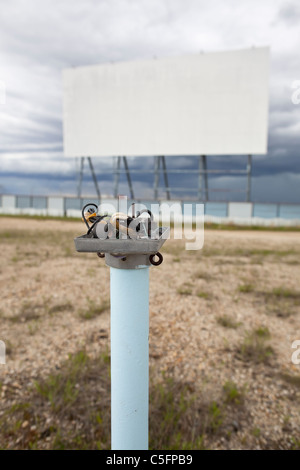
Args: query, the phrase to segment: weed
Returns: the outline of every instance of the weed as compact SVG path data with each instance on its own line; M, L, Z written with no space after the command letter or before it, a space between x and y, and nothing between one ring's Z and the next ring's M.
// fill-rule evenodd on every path
M292 440L292 444L293 444L291 449L294 450L300 450L300 439L298 438L292 437L291 440Z
M264 327L260 327L252 332L247 334L244 339L244 340L237 350L238 357L245 361L251 361L255 363L263 363L268 364L271 358L274 354L274 350L265 340L270 338L269 330Z
M6 339L5 342L5 352L6 356L13 356L15 349L14 345L13 344L10 340Z
M95 301L91 299L88 298L88 309L86 310L82 310L79 312L79 316L83 319L88 320L93 319L103 313L104 311L108 310L110 306L110 302L107 300L103 301L100 305L97 305Z
M208 281L210 281L212 279L212 275L207 271L197 271L199 272L195 273L194 277L197 279L202 279Z
M254 335L258 336L256 337L267 339L271 337L270 331L269 331L268 327L264 326L261 326L254 330Z
M223 391L225 396L225 400L224 398L225 403L230 404L240 405L244 401L245 389L243 389L239 390L237 385L232 381L226 381L223 387Z
M187 287L177 288L177 293L181 295L192 295L192 289L191 289Z
M288 383L292 385L294 385L299 388L300 388L300 375L293 375L286 373L281 373L280 375L281 379Z
M261 432L260 428L256 427L254 428L253 428L251 432L252 434L255 438L259 438L261 436Z
M55 305L50 308L49 309L48 313L51 315L52 314L58 313L66 311L71 311L73 310L73 306L71 302L65 302L67 303L57 304Z
M243 284L238 287L238 291L242 293L249 293L254 291L254 287L253 284Z
M283 298L300 299L300 292L289 288L283 287L277 287L279 288L274 288L271 293L274 296L278 298Z
M223 413L220 407L217 403L218 402L213 401L209 406L208 408L209 422L209 428L210 426L212 432L216 432L217 429L222 425L223 421Z
M32 336L39 330L40 324L39 320L32 320L27 326L29 335Z
M240 322L236 322L233 318L227 315L225 315L217 317L217 322L222 326L226 328L230 328L235 329L242 324Z
M207 292L202 291L198 291L200 292L197 292L197 296L199 297L207 300L212 298L211 294Z

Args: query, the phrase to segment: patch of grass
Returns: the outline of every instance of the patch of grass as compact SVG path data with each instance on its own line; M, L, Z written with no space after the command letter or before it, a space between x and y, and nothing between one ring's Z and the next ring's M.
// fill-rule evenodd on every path
M64 247L64 257L69 257L74 256L76 252L73 246L68 245Z
M96 275L96 271L95 268L89 267L88 267L86 271L86 275L92 277L93 277Z
M246 362L249 361L256 363L262 363L269 364L270 360L274 354L274 351L270 344L266 340L270 338L268 330L266 331L265 327L260 327L246 335L242 343L238 346L237 351L238 358L239 358Z
M264 297L266 305L267 312L272 313L280 317L285 318L290 316L298 312L298 308L300 304L300 291L299 291L286 287L281 286L269 291L259 293Z
M13 356L15 349L15 348L13 344L10 340L6 339L5 342L5 353L8 358L9 355L9 357Z
M60 221L58 222L64 221L73 222L77 222L81 220L81 218L70 217L64 216L58 217L60 216L50 216L34 215L18 214L14 215L10 214L0 214L0 217L5 218L16 218L21 219L38 220L45 221L49 220Z
M48 301L46 299L43 303L39 303L27 301L23 303L19 311L16 315L8 316L5 318L7 319L14 323L18 323L20 322L24 323L39 319L43 315L41 314L47 313L47 305Z
M32 320L27 326L29 335L31 336L35 335L35 333L39 330L40 326L40 324L39 320Z
M179 288L178 287L177 292L178 294L187 296L188 295L192 295L192 289L188 286L184 286Z
M258 328L254 330L254 335L258 336L256 337L267 339L271 337L270 331L269 331L268 327L264 326L259 326Z
M178 263L180 262L180 258L176 257L178 258L173 258L173 262Z
M287 373L281 373L280 376L280 378L286 382L299 388L300 388L300 375L294 375Z
M186 386L175 382L172 378L166 378L164 382L156 385L151 389L150 396L150 449L169 449L182 448L187 446L187 442L191 439L191 432L188 432L186 415L188 410L192 405L193 399L190 392Z
M203 291L199 291L198 293L197 291L197 296L204 299L208 300L212 298L211 294L207 292Z
M86 320L90 320L100 315L104 312L109 309L110 305L110 303L108 300L104 300L101 304L97 304L94 300L90 299L88 299L88 308L85 310L80 310L79 315L82 319Z
M225 224L221 224L205 222L205 229L214 230L220 230L233 231L237 230L237 231L241 230L246 231L255 231L288 232L296 232L300 231L300 226L286 227L282 226L278 227L268 226L252 226L244 225L246 226L231 223Z
M0 447L4 449L26 449L31 448L42 449L46 447L52 449L110 449L110 381L109 366L100 356L92 361L84 351L79 351L73 355L69 355L69 359L61 365L60 370L52 373L47 377L36 382L34 387L23 390L27 396L27 401L17 403L6 409L0 419ZM25 421L29 422L25 428L19 424Z
M73 305L69 302L61 303L54 305L50 308L50 299L45 298L39 303L27 301L22 304L18 313L14 315L3 317L13 323L17 323L21 322L24 323L31 322L33 327L33 322L38 322L43 316L48 315L52 315L56 313L60 313L64 311L73 311Z
M254 285L249 283L245 284L243 284L238 287L238 291L242 293L249 293L254 291Z
M278 298L279 298L300 299L300 292L289 288L283 287L277 287L279 288L274 288L271 293L274 296Z
M257 226L241 225L230 223L226 224L222 224L206 222L205 225L205 229L211 230L238 231L250 231L285 232L300 232L300 226L292 226L288 227L282 226ZM63 217L54 216L32 215L20 214L16 215L8 214L0 214L0 217L5 218L13 218L34 220L38 220L42 221L51 220L73 222L77 222L81 220L81 218L62 216ZM197 228L196 224L192 224L192 228L195 229ZM170 228L174 228L174 223L170 223Z
M48 312L50 315L53 314L62 312L67 311L71 311L73 310L73 306L71 302L64 302L66 303L57 304L51 307L50 307Z
M224 412L215 400L209 405L208 409L209 423L209 428L210 426L212 432L215 433L222 424L223 422L224 416Z
M0 449L110 449L110 360L109 351L103 351L98 357L91 359L84 350L68 356L68 360L62 363L59 368L46 377L37 381L33 387L24 388L21 399L12 406L2 407L3 413L0 418ZM222 393L219 400L207 400L207 395L195 391L194 384L181 382L164 374L159 383L150 380L150 449L190 450L208 448L210 442L214 442L215 436L225 435L228 439L228 426L232 419L226 412L226 405L230 405L239 395L232 392L232 386ZM238 406L235 411L237 417L241 412L245 418L245 413ZM225 398L230 396L228 404Z
M253 428L251 432L252 434L255 438L259 438L261 436L261 432L260 428L256 427L254 428Z
M164 244L161 251L163 252L161 253L166 253L178 258L180 257L180 255L184 254L185 250L185 244L181 242L170 240L169 241L169 242Z
M195 279L202 279L206 281L208 281L212 280L213 276L207 271L199 271L194 275Z
M225 315L217 317L217 322L222 326L226 328L230 328L235 329L239 327L241 323L237 322L231 317L227 315Z
M298 438L292 437L292 450L300 450L300 439Z
M48 401L54 411L58 411L65 407L72 405L76 400L80 391L76 386L76 383L81 370L86 365L88 358L84 351L80 351L73 356L69 355L69 361L67 370L67 374L51 374L46 380L39 382L35 382L35 386L37 391L42 397Z
M230 404L239 405L243 403L245 396L245 389L239 389L237 385L232 381L226 381L224 385L223 386L223 390L225 398L224 399L225 403Z
M290 302L282 301L284 302L278 301L275 302L277 303L271 302L269 302L266 298L266 313L270 314L274 314L279 317L283 318L287 318L297 312L290 304Z
M224 406L215 401L205 402L202 396L196 395L191 385L178 382L171 378L164 378L163 382L150 387L150 449L169 449L173 450L180 449L188 450L195 449L201 450L207 448L207 443L212 436L219 432L226 416Z

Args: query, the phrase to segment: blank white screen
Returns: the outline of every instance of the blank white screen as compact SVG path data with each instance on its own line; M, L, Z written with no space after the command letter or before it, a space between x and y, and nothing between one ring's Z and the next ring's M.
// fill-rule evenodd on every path
M262 154L267 152L268 84L269 60L269 48L253 48L246 50L200 54L172 58L98 65L66 69L63 73L64 101L64 152L67 157L94 156L115 156L119 155L136 156L165 155L225 154Z

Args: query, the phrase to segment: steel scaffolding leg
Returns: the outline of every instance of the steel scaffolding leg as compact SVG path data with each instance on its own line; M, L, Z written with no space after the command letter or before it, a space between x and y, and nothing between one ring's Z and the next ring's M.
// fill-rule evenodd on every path
M202 160L202 156L199 156L198 169L199 170L198 175L198 200L201 201L202 199L202 185L203 171Z
M251 182L252 164L252 155L248 155L247 173L247 202L250 202L251 198Z
M91 157L87 157L89 164L93 179L95 187L99 201L99 204L101 201L101 195L100 190L98 184L98 183L94 169Z
M123 160L126 173L128 184L130 192L130 195L131 199L134 199L134 193L131 178L129 169L128 165L127 158L126 156L123 156Z
M209 197L208 196L208 181L207 166L207 162L206 155L202 155L201 157L202 163L203 172L204 180L204 185L205 197L205 201L208 201Z
M162 166L164 175L164 179L166 190L167 200L170 200L170 190L168 180L168 176L167 172L165 156L161 156Z
M84 166L84 157L81 157L80 159L80 163L79 178L77 192L77 197L79 198L81 197L82 187L83 172Z
M117 198L118 196L119 185L120 175L120 171L121 157L119 156L120 157L116 157L114 163L114 197Z
M154 159L154 199L157 200L158 198L158 194L159 176L160 162L160 158L159 156L155 156Z

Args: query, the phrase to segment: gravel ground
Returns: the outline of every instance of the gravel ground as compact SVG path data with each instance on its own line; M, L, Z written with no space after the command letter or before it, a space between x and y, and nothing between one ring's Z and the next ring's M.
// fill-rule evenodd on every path
M205 401L219 403L228 383L236 385L240 401L227 395L226 417L217 432L209 437L208 447L215 449L281 449L300 448L300 365L292 363L292 342L300 339L300 292L299 288L300 238L298 232L239 231L206 230L204 249L197 252L184 250L184 241L168 240L163 248L164 260L162 266L150 268L150 364L153 380L159 382L166 376L190 386L194 394ZM58 369L70 354L84 348L90 357L96 357L100 352L109 351L110 324L109 319L109 270L96 255L75 253L72 239L85 231L82 222L36 220L0 217L0 238L2 257L0 273L1 293L0 318L1 322L0 337L7 345L7 365L0 365L1 415L25 395L29 386ZM7 447L18 448L18 443L12 435Z

